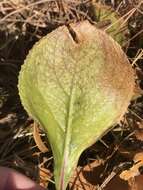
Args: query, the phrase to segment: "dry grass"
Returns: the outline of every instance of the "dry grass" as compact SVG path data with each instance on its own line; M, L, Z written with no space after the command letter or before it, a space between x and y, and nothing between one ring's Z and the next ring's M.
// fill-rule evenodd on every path
M1 30L7 30L11 32L15 32L15 31L20 29L24 33L26 32L26 28L30 26L34 27L35 31L40 30L38 29L49 28L56 27L60 25L65 24L87 18L87 7L90 1L91 0L86 0L82 1L82 4L80 0L76 1L75 0L69 1L63 1L63 4L59 3L57 3L61 1L49 0L44 0L34 1L30 0L24 1L24 0L19 1L5 0L0 3L0 22Z

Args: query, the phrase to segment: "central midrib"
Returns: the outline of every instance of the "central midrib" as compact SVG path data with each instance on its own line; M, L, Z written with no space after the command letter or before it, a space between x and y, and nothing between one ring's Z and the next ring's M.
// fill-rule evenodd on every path
M67 167L66 169L69 154L69 150L71 138L71 128L72 118L74 102L75 88L74 83L74 79L75 79L73 75L72 83L71 83L69 99L68 104L66 124L65 133L65 137L63 149L63 155L61 167L60 178L59 177L60 181L60 185L59 183L60 190L64 190L65 186L65 174Z

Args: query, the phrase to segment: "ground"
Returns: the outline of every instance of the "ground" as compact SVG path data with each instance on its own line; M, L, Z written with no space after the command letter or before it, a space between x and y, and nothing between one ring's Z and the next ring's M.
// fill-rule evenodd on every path
M13 168L25 174L46 188L54 190L53 167L53 158L50 146L43 130L35 125L33 121L22 107L18 93L17 85L18 79L18 74L25 58L32 46L41 38L59 26L65 24L87 19L93 22L93 18L89 8L90 0L69 0L68 3L59 4L63 1L50 0L46 1L42 0L1 0L0 3L0 165ZM135 94L126 113L119 124L111 130L100 140L83 152L80 158L77 168L69 185L69 189L87 190L94 189L100 189L111 190L116 188L116 190L143 190L143 161L143 90L143 66L142 62L143 54L143 2L140 0L101 0L100 3L110 6L127 22L129 36L126 41L124 49L134 69L136 77L136 81ZM42 143L41 139L45 143L45 147Z

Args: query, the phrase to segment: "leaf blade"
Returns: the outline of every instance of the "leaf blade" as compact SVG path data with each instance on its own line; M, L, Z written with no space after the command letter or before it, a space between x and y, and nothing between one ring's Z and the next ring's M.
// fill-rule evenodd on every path
M68 30L65 26L60 28L49 34L37 44L29 54L21 71L19 79L19 86L21 99L28 113L34 117L45 129L53 151L55 167L55 178L57 190L65 190L68 182L70 178L82 151L89 146L96 140L113 124L118 121L125 111L129 103L132 93L134 84L133 81L134 80L131 68L127 65L128 61L121 49L116 43L103 32L86 22L72 26L80 39L80 44L76 44L70 35ZM122 72L122 66L124 66L125 72ZM108 52L114 54L115 59ZM129 72L130 77L126 77ZM43 59L41 61L41 55ZM123 81L126 78L126 82Z

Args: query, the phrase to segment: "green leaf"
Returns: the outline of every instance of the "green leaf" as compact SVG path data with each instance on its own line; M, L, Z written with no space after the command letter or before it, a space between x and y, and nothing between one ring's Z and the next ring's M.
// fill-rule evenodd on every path
M127 41L128 36L127 34L129 33L127 25L127 23L116 11L109 6L105 5L101 4L103 3L98 3L94 0L93 0L92 5L93 13L95 17L97 20L97 22L103 24L103 29L116 41L122 46L124 46L126 41ZM106 27L106 25L109 21L109 25L108 23ZM104 25L105 24L105 27Z
M32 49L29 53L21 70L19 78L19 91L22 103L29 114L45 128L53 153L55 166L54 173L57 190L65 190L74 169L83 150L90 146L101 137L102 134L114 124L118 122L126 110L132 96L134 84L134 79L132 70L125 55L118 44L103 32L97 29L88 22L86 21L71 25L71 26L77 36L78 44L73 37L73 30L72 32L65 26L60 27L39 41Z

